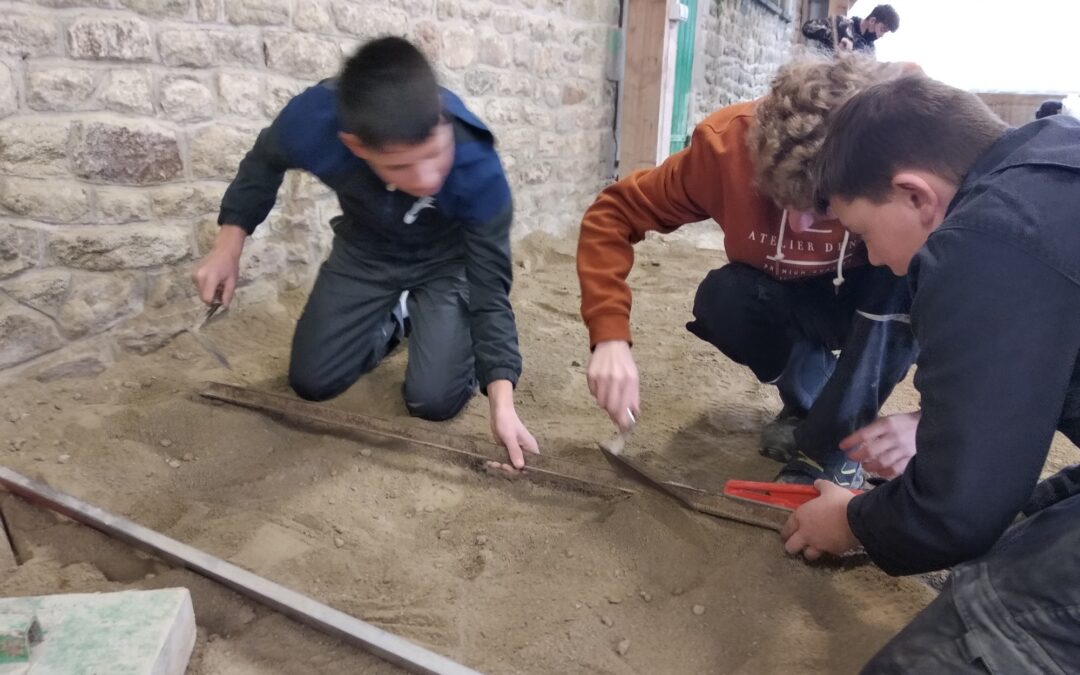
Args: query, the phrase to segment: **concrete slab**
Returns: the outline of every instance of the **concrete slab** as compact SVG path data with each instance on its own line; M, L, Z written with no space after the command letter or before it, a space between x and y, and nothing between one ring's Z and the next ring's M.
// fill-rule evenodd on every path
M36 618L33 614L2 613L0 617L0 664L29 662L32 646L40 642L42 637L41 630Z
M1 675L184 675L194 646L196 634L195 621L190 594L186 587L149 591L127 591L111 593L58 595L0 599L0 625L10 624L12 635L26 622L26 617L35 617L41 631L41 641L30 646L28 660L0 665Z

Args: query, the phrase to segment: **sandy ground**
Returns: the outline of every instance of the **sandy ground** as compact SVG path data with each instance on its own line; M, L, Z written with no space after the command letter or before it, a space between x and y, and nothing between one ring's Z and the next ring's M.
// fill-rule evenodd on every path
M237 308L205 330L232 358L235 371L222 370L185 334L150 356L130 357L96 378L7 385L0 396L0 455L10 467L244 567L476 668L491 673L852 673L934 595L917 580L889 578L875 568L812 567L783 555L776 534L687 512L663 498L648 495L617 500L491 477L400 444L370 445L282 425L257 413L207 403L196 396L201 381L216 380L282 392L291 329L304 299L298 295L275 307ZM643 420L629 450L687 482L716 491L726 478L771 479L778 466L756 455L756 432L780 405L774 393L683 330L696 283L723 255L679 241L652 240L641 246L634 275L636 348L643 379ZM192 590L200 630L191 674L400 672L370 655L312 631L192 574L145 557L103 536L8 497L2 511L23 564L0 582L0 594L17 595L184 585ZM515 297L526 367L517 395L521 414L547 454L603 463L593 445L612 431L589 397L583 380L588 340L578 318L572 243L533 239L518 245ZM407 420L398 392L406 357L402 349L331 405L384 418ZM477 397L458 420L440 425L409 423L473 438L487 438L486 401ZM891 411L915 408L915 395L905 384L888 404ZM1075 450L1058 440L1053 461L1075 461Z

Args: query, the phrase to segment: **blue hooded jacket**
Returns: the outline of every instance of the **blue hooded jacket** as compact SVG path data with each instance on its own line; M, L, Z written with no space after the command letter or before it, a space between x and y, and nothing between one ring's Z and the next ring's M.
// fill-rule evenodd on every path
M218 224L234 224L252 233L272 209L286 169L302 169L311 173L336 192L343 214L332 221L335 234L376 257L405 266L443 258L462 257L468 280L470 322L478 379L483 390L494 380L507 379L516 385L521 369L516 324L509 297L512 280L510 233L513 209L510 189L490 131L452 91L441 89L444 113L453 123L455 143L454 164L440 192L433 198L418 198L387 187L378 176L340 141L336 81L326 80L294 97L268 128L264 129L245 158L222 200Z

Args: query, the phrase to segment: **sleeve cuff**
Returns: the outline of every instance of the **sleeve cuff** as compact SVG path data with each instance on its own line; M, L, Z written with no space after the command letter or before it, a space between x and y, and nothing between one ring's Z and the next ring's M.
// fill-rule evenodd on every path
M632 344L629 316L618 314L608 314L594 317L587 322L590 339L590 348L594 348L599 342L618 340L625 341Z
M243 214L233 211L223 211L219 211L218 222L219 226L227 224L236 225L245 230L249 235L253 234L260 221L252 223L250 218L245 218Z
M887 552L887 548L880 539L874 529L867 524L866 509L872 507L874 491L858 495L849 501L847 508L847 519L852 532L862 545L873 562L885 572L891 576L897 576L918 573L909 566L893 559Z
M519 371L508 367L497 367L488 371L480 377L480 390L486 397L487 393L487 388L490 383L499 380L509 380L515 389L520 375Z

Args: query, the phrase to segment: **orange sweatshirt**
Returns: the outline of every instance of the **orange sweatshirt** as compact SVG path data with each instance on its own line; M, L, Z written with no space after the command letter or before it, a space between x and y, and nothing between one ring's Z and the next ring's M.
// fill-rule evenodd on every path
M631 340L630 323L631 293L626 281L634 260L633 247L651 229L667 234L686 224L713 218L723 230L726 254L731 261L748 264L781 281L833 273L842 279L842 268L866 263L865 249L834 220L818 224L800 235L781 225L783 211L771 200L758 194L754 187L752 161L746 139L757 102L746 102L724 108L707 117L694 131L691 144L655 168L635 172L605 189L583 216L577 252L577 266L582 296L581 313L589 330L591 347L604 340Z

